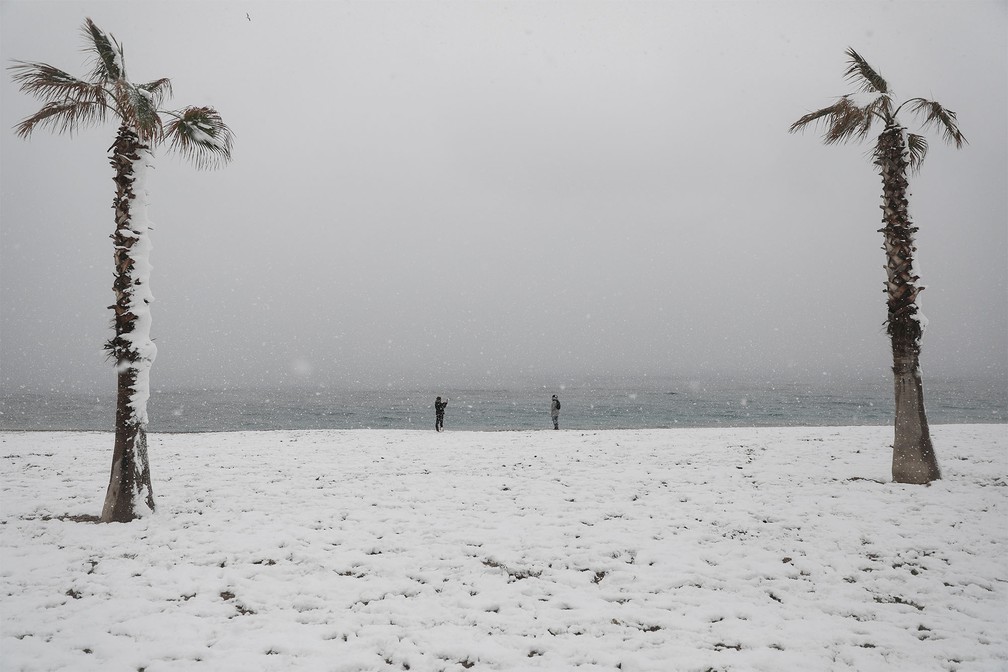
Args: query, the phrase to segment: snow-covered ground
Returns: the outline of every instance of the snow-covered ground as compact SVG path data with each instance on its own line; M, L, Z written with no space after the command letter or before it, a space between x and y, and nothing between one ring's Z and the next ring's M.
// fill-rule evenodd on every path
M891 427L700 430L486 432L340 431L151 435L150 454L158 511L129 525L88 523L101 509L111 456L112 435L96 433L1 433L0 669L6 670L236 670L766 670L1008 670L1008 424L932 427L945 478L928 487L889 484Z

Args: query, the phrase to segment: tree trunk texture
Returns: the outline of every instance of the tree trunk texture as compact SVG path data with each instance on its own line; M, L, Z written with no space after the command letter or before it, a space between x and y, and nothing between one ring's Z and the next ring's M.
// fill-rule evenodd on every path
M112 149L111 164L115 170L116 195L113 204L116 228L112 236L114 243L114 290L116 301L110 308L114 311L115 337L106 344L117 370L117 396L115 440L110 479L101 517L102 522L128 522L138 517L138 505L154 511L154 503L147 452L146 417L139 417L132 402L137 394L138 363L142 357L129 337L133 332L137 318L132 309L135 288L131 276L135 261L131 252L138 239L132 228L132 209L136 196L134 189L134 164L147 149L134 131L124 124L120 128Z
M912 224L908 211L906 147L903 128L891 124L879 137L876 160L883 181L883 228L879 230L884 236L886 257L888 308L887 329L892 345L895 401L895 418L892 471L894 482L924 484L940 478L940 471L931 441L924 403L923 385L919 362L923 329L916 301L917 296L923 288L917 284L919 277L914 274L914 234L917 230Z

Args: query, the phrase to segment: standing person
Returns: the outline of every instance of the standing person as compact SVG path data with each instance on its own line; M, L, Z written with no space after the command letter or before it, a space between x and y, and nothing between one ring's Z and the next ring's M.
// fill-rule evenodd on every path
M444 402L439 395L435 401L434 408L435 406L436 420L435 427L436 431L443 431L444 412L448 402L446 398Z
M556 394L552 396L551 406L551 410L550 414L554 425L554 429L557 430L559 429L558 425L558 421L560 409L561 405Z

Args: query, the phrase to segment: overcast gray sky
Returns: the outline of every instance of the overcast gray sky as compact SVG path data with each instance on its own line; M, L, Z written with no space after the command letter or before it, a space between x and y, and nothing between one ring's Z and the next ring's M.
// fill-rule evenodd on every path
M789 123L850 90L843 78L846 47L854 47L887 78L898 97L933 97L956 112L970 144L958 153L933 136L929 156L912 187L927 328L922 359L925 375L1004 375L1008 364L1008 71L1008 3L996 2L197 2L2 2L0 6L0 55L6 67L14 59L43 61L84 76L81 25L86 15L124 44L128 71L137 82L172 77L175 105L215 105L237 135L232 165L205 173L162 151L150 182L155 340L159 348L151 387L240 387L299 383L357 387L474 385L496 387L532 381L571 382L602 375L888 376L879 203L880 183L865 146L824 147L816 134L788 135ZM110 334L112 173L107 157L114 124L66 137L43 131L23 142L11 128L40 104L16 90L5 70L0 85L0 379L6 392L22 386L108 392L114 377L100 346Z

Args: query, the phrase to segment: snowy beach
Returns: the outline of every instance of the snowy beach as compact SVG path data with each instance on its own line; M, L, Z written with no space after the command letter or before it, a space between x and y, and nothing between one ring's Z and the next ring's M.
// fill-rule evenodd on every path
M0 595L3 601L0 661L4 670L514 670L1004 670L1008 662L1008 425L933 426L945 478L927 487L889 483L891 427L860 427L504 432L326 431L151 435L150 451L158 513L132 524L94 524L107 484L111 434L2 432Z

